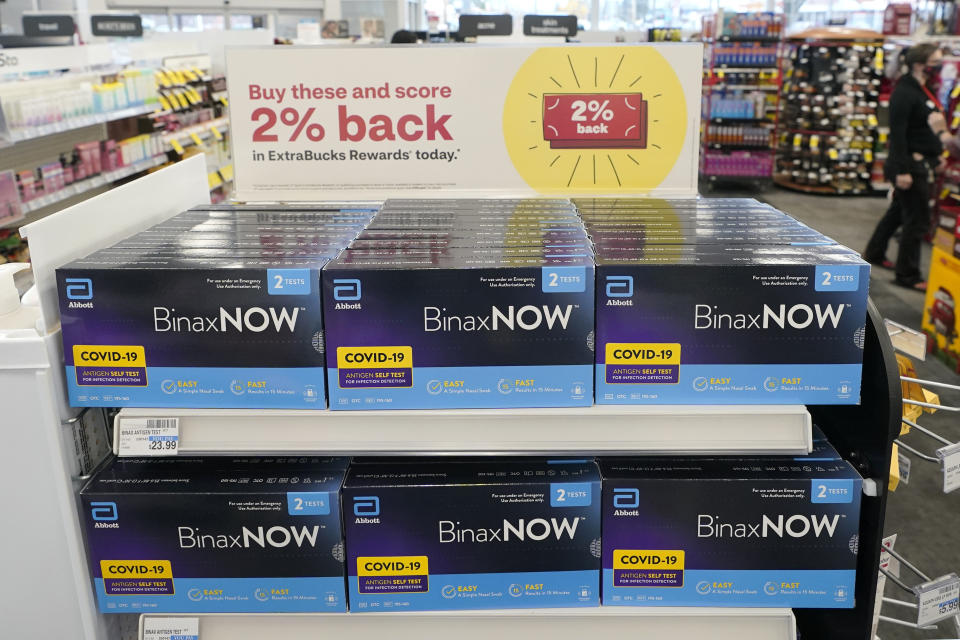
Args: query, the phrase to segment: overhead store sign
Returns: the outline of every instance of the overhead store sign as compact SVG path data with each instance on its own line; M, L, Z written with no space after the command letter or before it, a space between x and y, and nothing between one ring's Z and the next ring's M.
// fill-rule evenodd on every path
M460 16L458 29L460 37L495 36L508 36L512 34L513 28L513 20L511 15L480 15L466 14Z
M328 198L377 198L405 195L561 195L646 194L668 197L696 195L702 47L698 44L630 46L452 46L440 57L430 48L229 48L227 58L237 197L242 200L312 200ZM305 70L324 68L322 82Z
M138 15L120 15L107 14L103 15L91 15L91 28L93 36L122 37L142 37L143 33L142 18Z
M577 17L573 15L525 15L523 19L523 33L527 36L556 36L575 37L577 34L578 26Z
M73 17L69 15L22 15L22 22L24 35L31 37L73 36L75 32L75 25Z

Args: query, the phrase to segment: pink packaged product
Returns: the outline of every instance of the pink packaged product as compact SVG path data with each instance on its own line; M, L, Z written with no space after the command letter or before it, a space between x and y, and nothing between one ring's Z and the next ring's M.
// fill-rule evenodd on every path
M720 154L706 153L702 159L704 174L717 176L760 177L768 177L772 175L773 155L769 153L760 153L740 151L727 154Z
M13 171L0 172L0 224L7 224L18 220L24 217L18 192L16 176Z
M44 164L40 169L44 194L52 194L62 189L64 185L62 173L62 168L59 162Z
M101 151L102 169L105 171L112 171L123 165L118 148L115 140L106 140L101 143Z
M25 170L17 173L17 178L19 186L22 202L27 202L39 196L38 186L34 172L29 170Z

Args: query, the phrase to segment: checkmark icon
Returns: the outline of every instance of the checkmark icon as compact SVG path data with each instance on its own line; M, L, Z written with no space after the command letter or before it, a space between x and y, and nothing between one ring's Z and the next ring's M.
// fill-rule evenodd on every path
M166 380L162 382L161 387L164 392L168 394L174 393L176 389L176 385L175 381L170 380Z

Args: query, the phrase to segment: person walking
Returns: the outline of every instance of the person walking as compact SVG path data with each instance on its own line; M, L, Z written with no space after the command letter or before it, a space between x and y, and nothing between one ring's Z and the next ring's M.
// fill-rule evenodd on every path
M934 131L929 122L931 114L944 111L936 95L942 63L942 54L937 45L932 43L922 43L909 48L904 59L909 71L901 77L893 91L890 101L890 128L888 157L884 167L885 176L894 185L890 206L875 228L863 256L872 265L895 270L895 284L923 292L927 287L920 270L921 244L930 223L930 191L934 172L938 166L943 147L940 135ZM886 258L887 245L898 227L902 227L896 264Z

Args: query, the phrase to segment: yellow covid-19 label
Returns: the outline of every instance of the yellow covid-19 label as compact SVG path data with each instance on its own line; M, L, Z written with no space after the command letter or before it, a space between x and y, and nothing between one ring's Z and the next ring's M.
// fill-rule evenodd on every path
M341 369L379 368L413 368L412 346L363 346L361 347L337 347L337 366Z
M614 551L613 564L613 569L646 569L669 570L684 570L684 560L685 552L681 550L624 550L618 549Z
M396 576L400 575L413 576L425 576L429 574L427 556L390 556L364 557L357 557L357 576Z
M72 351L75 366L121 366L146 367L146 360L144 347L140 346L110 345L74 345Z
M681 360L681 345L677 343L606 343L605 348L605 362L609 365L679 365Z

